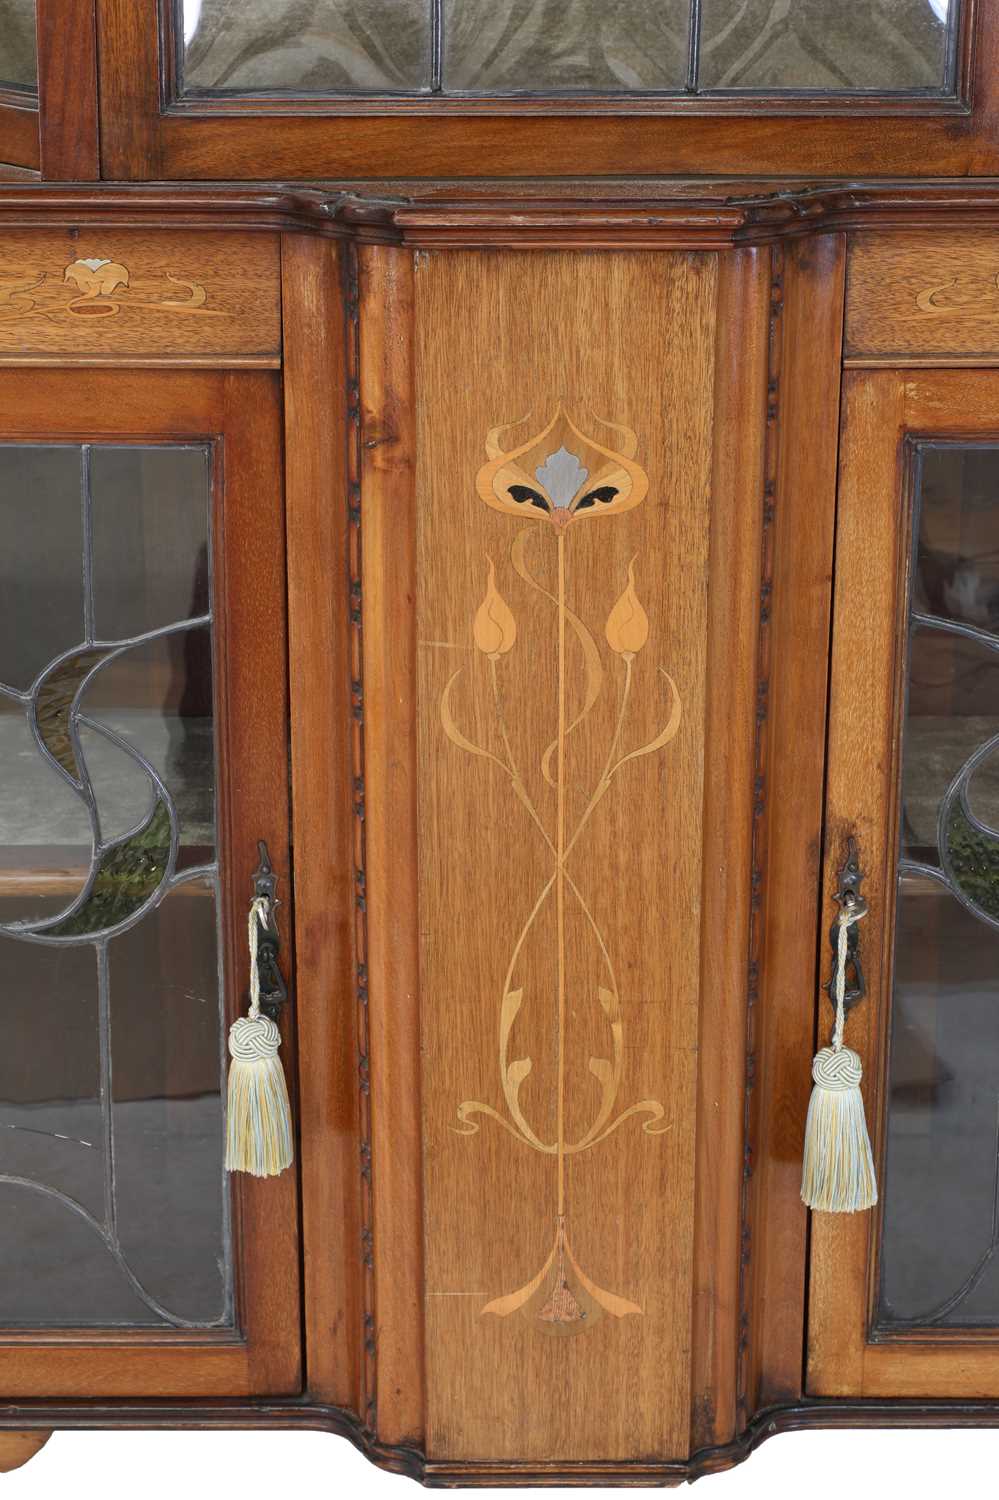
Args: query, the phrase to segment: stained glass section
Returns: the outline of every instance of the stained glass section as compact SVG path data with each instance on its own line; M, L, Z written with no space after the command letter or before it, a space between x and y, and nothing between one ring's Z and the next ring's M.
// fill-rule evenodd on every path
M0 1062L0 1326L220 1328L233 1324L233 1302L228 1194L223 1171L223 982L220 961L215 809L210 450L206 445L0 445L0 508L15 543L0 562L6 644L0 690L0 950L7 982L5 1045Z

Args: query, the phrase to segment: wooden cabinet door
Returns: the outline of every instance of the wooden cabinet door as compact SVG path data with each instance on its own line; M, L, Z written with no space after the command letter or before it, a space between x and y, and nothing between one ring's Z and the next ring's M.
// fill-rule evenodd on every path
M849 374L845 387L837 548L826 854L826 907L850 834L858 840L869 914L859 932L868 995L848 1021L847 1039L864 1057L866 1099L879 1173L880 1205L871 1214L813 1216L807 1389L814 1395L994 1397L999 1393L999 862L999 371L887 370ZM823 996L819 1024L824 1033L833 1015ZM824 934L820 961L825 979L831 956Z
M279 382L267 373L7 371L0 374L0 946L3 956L3 1048L0 1057L0 1386L9 1398L294 1393L300 1386L297 1191L294 1171L270 1181L224 1175L225 1028L245 1002L248 964L246 925L258 839L266 840L284 902L289 895L283 537ZM292 918L285 903L278 920L286 934Z

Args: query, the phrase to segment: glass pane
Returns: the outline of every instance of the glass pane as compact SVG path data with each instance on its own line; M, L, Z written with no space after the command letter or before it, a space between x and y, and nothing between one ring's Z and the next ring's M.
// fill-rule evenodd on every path
M631 0L610 6L603 0L535 0L444 0L444 90L483 93L526 91L549 94L567 91L615 91L682 90L687 78L690 10L689 0Z
M122 1249L143 1286L160 1303L190 1320L209 1322L222 1318L227 1289L222 1266L223 1180L223 1115L219 1084L219 985L214 881L198 880L176 886L147 918L108 945L114 1063L113 1077L118 1231ZM155 1226L183 1224L183 1235L161 1238ZM150 974L166 1003L150 1008Z
M849 5L823 0L607 0L175 0L180 89L185 94L293 92L300 94L385 93L450 95L690 93L953 93L959 0L872 0ZM691 48L691 27L696 16L696 42Z
M432 87L432 12L430 0L290 0L177 0L179 63L182 92L257 92L273 90L325 93L360 91L422 91Z
M202 448L143 449L138 447L92 448L89 482L93 498L93 546L92 565L97 639L125 639L168 626L173 622L206 614L208 606L208 555L207 452Z
M866 0L859 4L832 3L828 0L701 0L699 89L776 92L784 90L903 92L951 89L957 0Z
M0 1326L228 1326L233 1318L227 1199L222 1164L222 985L219 971L209 527L209 451L205 446L21 448L0 444L0 475L18 477L0 492L13 537L27 516L39 535L17 553L31 586L4 600L8 637L18 642L9 682L0 691L0 951L10 981L0 1072ZM34 474L48 476L46 530L32 516ZM63 598L58 632L43 606ZM71 576L73 610L63 602Z
M0 684L26 690L46 664L81 641L84 631L83 517L80 450L74 447L1 446L0 451L0 534L4 539L0 555Z
M902 804L880 1286L876 1323L885 1328L999 1325L999 1074L994 1063L999 1054L999 445L926 444L918 451L903 759Z
M37 67L35 21L36 0L0 0L0 86L37 91Z

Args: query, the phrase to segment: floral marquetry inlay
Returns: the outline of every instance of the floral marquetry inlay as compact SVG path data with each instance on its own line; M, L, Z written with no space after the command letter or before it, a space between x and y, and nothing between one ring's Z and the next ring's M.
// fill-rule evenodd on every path
M184 358L232 354L276 364L280 349L280 277L276 236L236 237L219 232L156 233L123 230L110 234L35 231L0 234L0 361L35 362L49 354L80 363L92 356L116 356L167 361L172 353Z
M540 1268L522 1287L488 1299L481 1311L501 1317L520 1311L555 1333L581 1333L605 1313L618 1318L642 1313L640 1304L590 1278L572 1247L572 1206L566 1167L569 1159L590 1152L631 1121L653 1138L671 1127L660 1098L622 1099L626 1052L625 991L612 939L595 916L585 863L569 869L569 859L607 798L626 795L629 764L664 752L681 727L681 702L673 678L661 663L655 674L661 696L660 728L650 739L629 736L636 658L650 646L650 622L640 596L641 556L633 555L624 570L616 600L604 620L592 626L573 605L573 534L578 527L640 506L648 491L648 476L636 459L637 438L629 428L591 416L575 420L560 405L546 425L522 442L504 446L505 426L486 434L487 461L477 474L476 491L486 505L518 522L507 553L513 574L554 613L557 648L551 735L534 746L541 782L554 792L552 816L532 794L504 690L504 663L514 651L533 649L499 584L494 557L484 558L485 590L470 627L479 662L451 673L438 704L443 733L459 751L490 761L510 785L512 816L517 808L546 852L547 874L537 890L517 891L524 918L496 979L498 1006L498 1070L503 1108L475 1098L458 1103L456 1130L474 1136L486 1122L507 1131L522 1147L553 1159L551 1239L539 1251ZM582 1129L569 1132L567 1100L573 1086L570 1034L582 997L573 993L566 948L583 940L591 951L592 994L602 1016L605 1050L588 1058L589 1087L597 1085L592 1112ZM518 1046L518 1023L529 1009L546 1016L555 1060L552 1130L524 1103L524 1086L537 1062ZM497 750L465 733L453 703L461 674L481 670L488 675ZM594 747L597 775L583 786L570 768L566 742L591 732L593 711L616 680L616 707L607 741ZM526 947L551 933L551 992L524 976ZM547 548L554 552L554 588L541 581L552 572ZM608 659L597 642L601 631L611 654Z
M170 270L163 272L165 294L149 298L131 291L129 267L108 258L77 259L65 267L60 281L44 272L36 280L6 279L0 267L0 321L20 321L29 317L116 317L126 308L136 311L160 311L216 317L230 316L221 310L207 307L207 292L203 283L175 276ZM186 295L178 296L172 288L181 288Z

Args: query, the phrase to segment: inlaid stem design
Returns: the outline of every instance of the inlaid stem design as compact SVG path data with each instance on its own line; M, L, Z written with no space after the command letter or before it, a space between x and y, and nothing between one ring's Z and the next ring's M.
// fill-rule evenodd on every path
M594 1148L634 1116L649 1136L668 1130L663 1103L652 1097L620 1105L625 1051L621 991L610 946L567 862L594 814L628 764L662 751L679 732L682 708L676 684L663 666L658 669L664 697L662 727L651 740L626 749L636 656L647 646L650 628L634 582L637 556L631 559L621 592L603 629L618 682L618 706L599 777L589 789L569 786L566 749L571 736L584 731L606 682L605 662L592 632L569 603L573 528L583 520L620 513L640 504L648 489L647 475L634 460L637 439L630 429L606 422L621 446L619 452L584 434L560 406L548 426L524 443L504 452L497 427L486 438L489 460L478 475L477 492L489 507L530 521L514 535L508 557L515 575L553 607L557 637L554 737L539 750L540 776L555 792L555 818L550 826L532 797L514 751L503 690L503 662L519 637L516 617L497 587L494 560L488 556L486 591L471 627L475 646L487 663L499 753L468 738L456 721L452 696L465 667L451 674L440 699L440 718L445 735L460 751L491 761L502 772L547 852L551 871L530 904L507 960L500 997L498 1062L505 1112L477 1099L459 1104L457 1131L474 1135L486 1117L531 1149L554 1159L553 1237L549 1254L535 1277L515 1292L489 1300L482 1311L504 1317L520 1309L558 1333L581 1332L603 1311L619 1317L643 1311L636 1303L596 1285L580 1268L570 1244L566 1159ZM549 1138L528 1117L520 1095L534 1060L515 1054L514 1032L525 1001L525 985L518 980L525 947L548 905L554 905L554 994L550 997L555 1059L554 1138ZM588 1058L588 1070L600 1087L596 1107L586 1127L572 1139L567 1129L569 992L566 919L572 908L582 915L598 956L602 980L595 989L608 1032L607 1055ZM569 711L570 639L582 657L582 699L576 714ZM540 549L555 543L555 588L547 588L537 577ZM583 813L571 817L569 792L582 793ZM531 455L545 460L530 470Z

